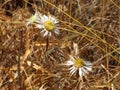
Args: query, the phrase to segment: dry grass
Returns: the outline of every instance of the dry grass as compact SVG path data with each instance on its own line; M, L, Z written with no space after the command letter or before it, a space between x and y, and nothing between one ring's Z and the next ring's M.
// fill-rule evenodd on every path
M120 0L1 0L0 3L0 90L45 90L41 88L46 88L46 90L120 90L120 49L119 51L120 43ZM60 35L58 36L53 36L49 41L49 45L47 49L47 43L46 38L43 38L39 30L34 27L34 25L31 25L28 27L25 26L25 20L29 18L36 11L43 14L49 15L50 14L54 16L59 20L60 24L59 23ZM77 73L71 77L67 66L63 65L69 59L68 55L73 54L73 43L77 43L80 51L79 54L80 57L93 63L93 68L92 72L80 79Z

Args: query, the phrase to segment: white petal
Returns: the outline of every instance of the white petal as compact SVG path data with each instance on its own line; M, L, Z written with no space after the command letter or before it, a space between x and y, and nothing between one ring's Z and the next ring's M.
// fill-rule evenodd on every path
M51 20L52 16L49 16L48 19Z
M26 21L26 25L27 27L30 23L27 19Z
M59 23L55 18L51 17L50 20L56 24Z
M73 66L73 68L72 66L70 72L72 75L76 72L77 68Z
M55 20L54 22L55 24L59 23L59 21Z
M43 15L44 21L48 20L49 16L48 18L46 15Z
M52 35L50 31L49 34L50 38Z
M41 23L41 20L38 16L35 21L35 22L40 23Z
M44 37L48 35L50 33L47 31L46 30L43 36Z
M38 18L39 18L39 14L37 13L35 13L35 17Z
M57 29L55 29L54 32L59 35L60 31Z
M92 67L86 66L84 68L89 71L92 71Z
M43 17L41 17L40 21L43 25L45 21Z
M47 30L42 30L41 32L43 35L46 31Z
M43 36L43 38L46 33L46 30L43 30L40 32Z
M43 29L44 27L44 25L36 25L36 28Z
M85 64L87 66L93 66L91 65L93 64L88 61L86 61Z
M84 75L84 73L88 74L88 72L84 67L82 68L81 69L83 73Z
M67 65L69 66L74 64L74 62L72 61L67 61L66 64Z
M76 68L72 71L71 72L72 76L77 70L77 68Z
M75 67L73 66L68 69L71 70L75 69Z
M41 23L43 23L47 20L47 16L45 15L44 15L40 17L41 19L40 18Z
M79 68L79 76L82 77L83 73L81 68Z

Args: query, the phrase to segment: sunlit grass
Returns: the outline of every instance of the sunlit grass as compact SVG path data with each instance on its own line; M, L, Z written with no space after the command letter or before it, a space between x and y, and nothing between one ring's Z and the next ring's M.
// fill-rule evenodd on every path
M94 38L98 39L100 41L105 44L106 44L115 51L119 54L120 54L119 50L118 52L116 48L107 42L103 39L101 38L88 27L87 27L80 22L79 21L68 14L61 10L61 12L65 14L67 16L69 17L67 18L70 18L77 23L78 23L79 27L81 28L81 27L85 29L94 35ZM58 10L60 9L51 3L45 0L44 1L49 4L53 7L54 7ZM79 32L74 29L72 29L73 31L71 32L77 33L83 36L85 34L83 34ZM104 49L103 49L99 46L97 45L100 49L106 53L109 53ZM115 58L114 56L110 55L111 56L117 61L120 63L120 61ZM95 42L94 44L96 45ZM90 35L90 37L91 37L91 36ZM91 40L90 39L90 41L91 41Z

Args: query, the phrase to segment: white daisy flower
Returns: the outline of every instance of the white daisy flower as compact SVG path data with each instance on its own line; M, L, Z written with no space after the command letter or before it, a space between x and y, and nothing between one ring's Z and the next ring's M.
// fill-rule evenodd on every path
M38 22L39 21L39 17L38 13L36 13L28 19L26 20L26 24L27 26L32 23L34 22Z
M58 35L59 35L60 32L59 31L57 28L58 22L54 17L50 16L42 15L44 16L41 16L39 21L37 25L36 26L37 28L42 29L44 29L40 32L43 34L43 37L47 36L51 36L52 35L52 31L53 32Z
M92 71L92 63L88 62L90 61L85 61L81 58L77 57L74 57L70 55L70 57L69 55L70 59L71 60L67 61L66 65L71 66L69 69L72 76L76 71L79 71L79 76L81 77L85 75L86 73L87 75L89 71Z

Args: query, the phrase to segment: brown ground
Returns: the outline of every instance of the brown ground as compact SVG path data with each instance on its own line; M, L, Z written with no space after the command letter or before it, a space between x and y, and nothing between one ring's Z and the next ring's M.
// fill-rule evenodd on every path
M0 90L44 90L39 88L43 85L48 88L45 90L120 90L120 49L119 51L120 45L120 0L0 0ZM49 41L49 46L47 43L46 38L43 38L38 29L33 26L35 25L29 25L27 28L24 21L36 12L34 11L38 11L39 13L48 15L51 14L59 20L60 36L53 36ZM74 74L71 78L67 66L63 65L69 59L68 55L73 54L73 43L77 43L79 47L79 56L85 60L91 61L93 64L93 68L92 72L82 78L82 80L79 78L78 73ZM20 88L17 86L21 85Z

